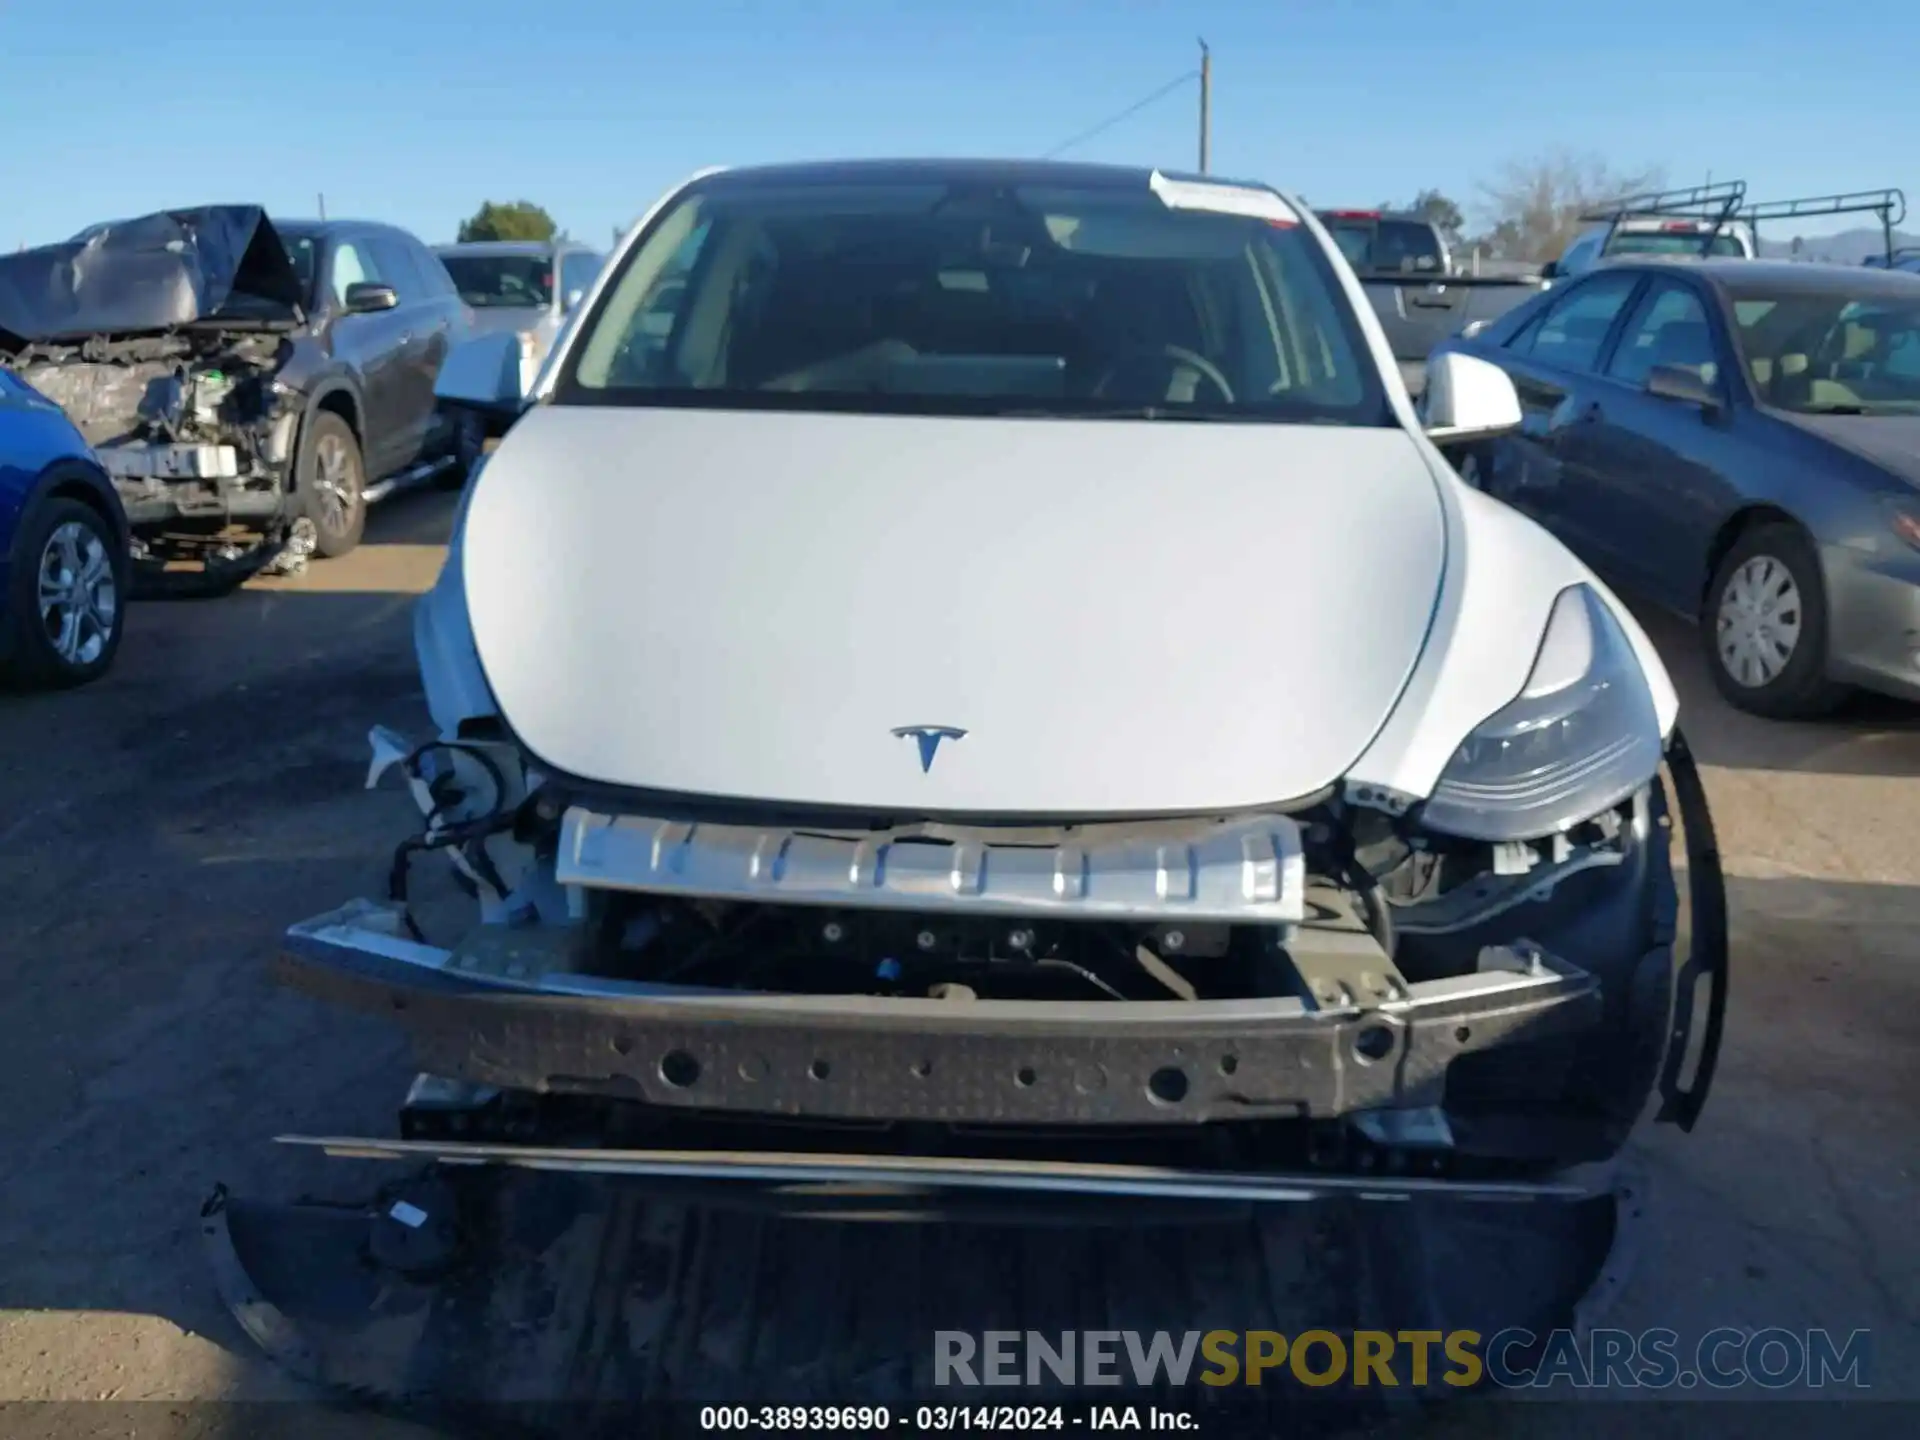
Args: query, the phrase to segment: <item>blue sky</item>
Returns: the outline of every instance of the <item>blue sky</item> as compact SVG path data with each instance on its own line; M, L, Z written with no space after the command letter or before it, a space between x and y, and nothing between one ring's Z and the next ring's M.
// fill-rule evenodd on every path
M1321 204L1369 204L1435 185L1467 206L1505 163L1557 147L1600 154L1623 170L1662 166L1671 184L1742 175L1753 198L1898 185L1920 198L1920 157L1907 111L1920 47L1920 6L1888 0L1809 5L1797 0L1609 0L1573 6L1514 0L981 0L955 6L927 0L409 0L163 5L147 0L0 1L0 246L57 240L93 221L183 204L255 199L279 215L312 214L323 192L329 212L388 219L440 241L483 199L535 199L577 236L602 242L686 172L710 164L840 155L1041 154L1195 66L1199 34L1214 48L1213 170L1271 181ZM1188 86L1069 153L1080 158L1192 167L1196 159L1196 91Z

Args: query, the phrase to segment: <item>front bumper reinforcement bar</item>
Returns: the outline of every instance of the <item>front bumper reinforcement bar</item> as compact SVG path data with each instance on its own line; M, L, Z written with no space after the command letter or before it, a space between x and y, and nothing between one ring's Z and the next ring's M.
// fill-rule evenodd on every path
M411 1033L420 1070L502 1089L631 1099L662 1107L819 1119L1032 1125L1146 1125L1271 1118L1319 1119L1441 1103L1448 1067L1463 1054L1580 1031L1598 1021L1602 1002L1597 978L1533 947L1489 947L1475 973L1409 984L1365 937L1303 930L1286 951L1300 978L1299 994L1250 999L1150 1002L969 1000L748 992L605 980L520 963L475 968L470 952L420 944L402 937L397 911L362 902L293 927L284 939L281 978L309 994L395 1019ZM539 949L542 932L482 927Z

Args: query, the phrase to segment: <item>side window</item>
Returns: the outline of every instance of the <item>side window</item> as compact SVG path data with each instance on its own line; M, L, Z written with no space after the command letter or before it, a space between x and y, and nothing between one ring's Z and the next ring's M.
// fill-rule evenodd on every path
M418 303L428 298L429 293L426 279L418 271L405 245L389 236L375 236L366 242L384 282L394 287L402 304Z
M1897 331L1888 336L1884 371L1887 376L1904 380L1920 379L1920 330L1909 328Z
M1610 328L1638 281L1632 274L1610 274L1594 278L1569 290L1545 315L1528 352L1536 359L1565 370L1588 373L1594 368Z
M361 283L379 283L384 280L364 240L341 240L334 245L329 262L329 282L336 304L344 309L349 286Z
M1637 305L1605 370L1609 376L1636 387L1642 386L1655 366L1681 366L1691 369L1709 383L1716 381L1718 369L1712 332L1706 309L1693 289L1670 281L1656 282Z
M1538 335L1550 307L1543 306L1509 338L1504 347L1520 354L1529 354Z
M457 292L450 275L438 256L418 241L408 240L404 244L416 272L424 282L428 294L443 297L457 296Z
M563 300L590 287L601 265L601 258L593 253L582 251L573 251L563 254L560 264L560 290Z
M1588 237L1578 241L1568 249L1560 260L1558 268L1562 274L1571 275L1582 272L1592 264L1599 243L1596 238Z

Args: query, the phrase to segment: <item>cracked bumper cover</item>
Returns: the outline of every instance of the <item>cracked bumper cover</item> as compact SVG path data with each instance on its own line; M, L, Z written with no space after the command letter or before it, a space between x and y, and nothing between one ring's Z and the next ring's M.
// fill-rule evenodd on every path
M1475 973L1409 984L1393 973L1369 992L1362 951L1337 934L1303 934L1287 948L1307 981L1298 995L1246 1000L1075 1003L772 994L606 980L513 964L477 967L462 953L407 940L395 909L363 900L291 927L282 946L281 978L300 991L397 1020L411 1034L419 1067L431 1073L519 1091L602 1095L690 1109L821 1119L1032 1125L1177 1124L1256 1118L1326 1118L1440 1103L1449 1066L1464 1055L1581 1032L1600 1022L1604 1003L1599 978L1536 948L1487 947Z

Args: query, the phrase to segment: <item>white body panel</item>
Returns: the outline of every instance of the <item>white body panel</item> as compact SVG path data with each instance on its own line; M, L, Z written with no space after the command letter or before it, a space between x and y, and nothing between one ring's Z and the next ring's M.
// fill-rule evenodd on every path
M1422 649L1441 588L1445 529L1438 487L1408 434L1384 429L539 407L517 425L480 476L465 520L466 597L486 677L519 738L546 763L579 777L639 788L884 810L1093 815L1207 811L1294 799L1337 782L1385 723ZM963 728L923 772L914 743L890 732L915 724Z
M1586 567L1534 523L1463 485L1424 434L1362 287L1309 210L1293 206L1326 250L1403 429L871 416L534 405L472 482L445 574L420 611L423 674L436 721L449 730L487 698L540 760L585 778L643 788L768 801L1007 816L1085 816L1241 809L1287 801L1339 782L1406 800L1427 796L1463 737L1522 690L1557 594L1584 581L1608 599L1643 665L1664 734L1677 719L1676 692L1644 631ZM964 728L924 772L902 725ZM533 388L544 399L579 330L569 327ZM602 269L584 313L647 227L643 219Z

